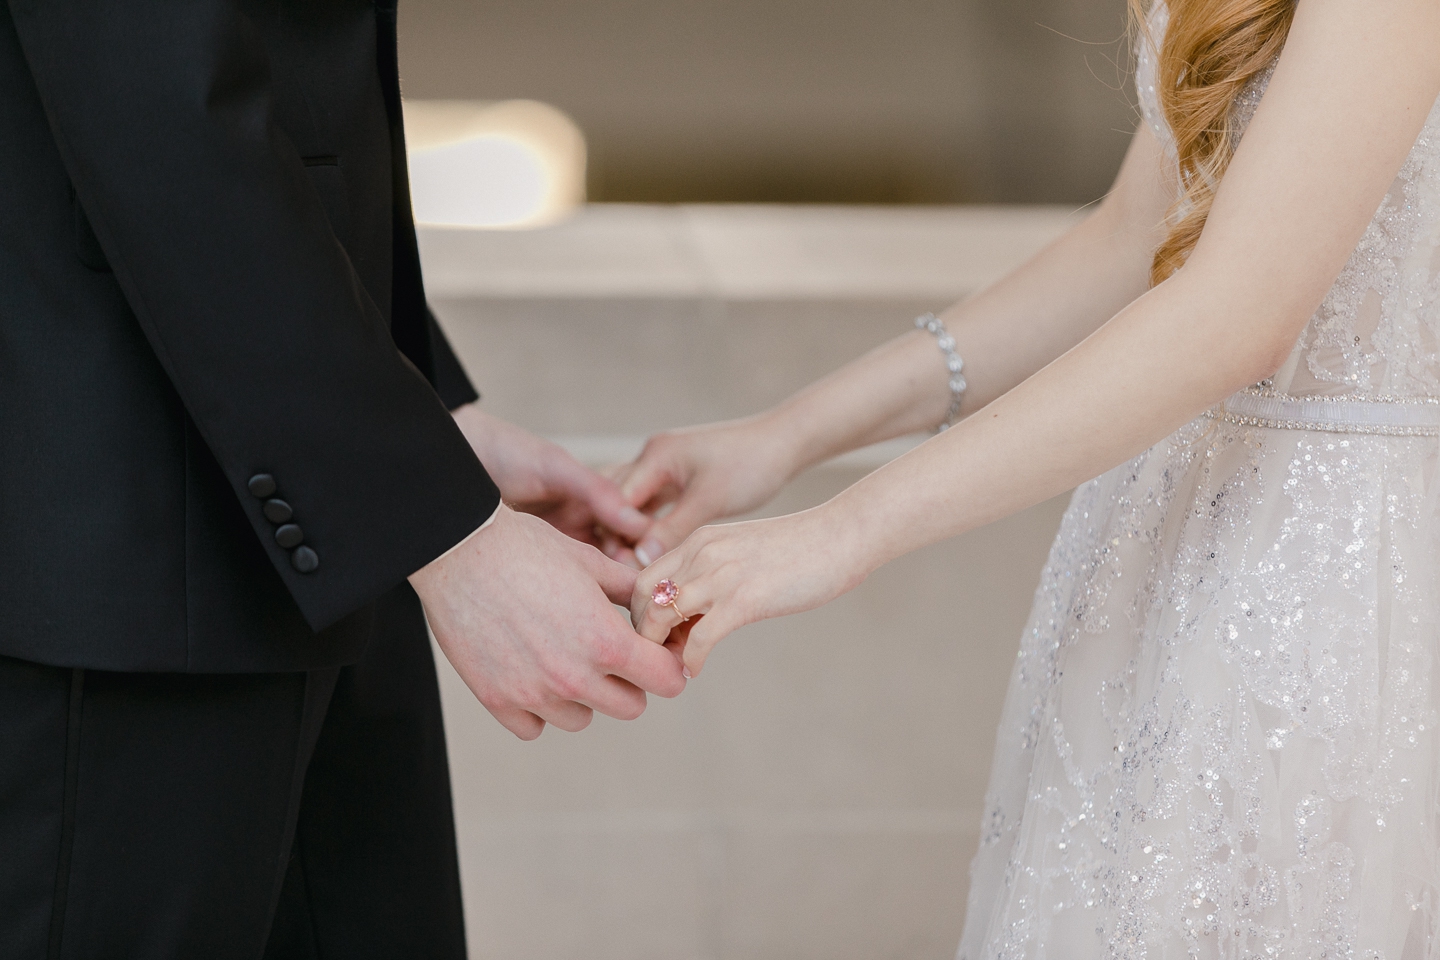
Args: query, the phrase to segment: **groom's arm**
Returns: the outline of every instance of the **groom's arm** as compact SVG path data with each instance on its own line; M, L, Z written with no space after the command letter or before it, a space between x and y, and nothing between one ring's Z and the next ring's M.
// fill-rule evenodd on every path
M177 0L122 5L104 0L9 0L17 32L75 190L139 324L225 474L272 561L310 624L321 629L399 582L475 530L496 508L500 495L429 383L397 350L390 330L335 239L296 149L273 122L266 51L248 20L226 0ZM268 476L292 510L304 542L297 548L276 541L278 525L264 515ZM473 395L447 348L431 357L435 387L453 403Z

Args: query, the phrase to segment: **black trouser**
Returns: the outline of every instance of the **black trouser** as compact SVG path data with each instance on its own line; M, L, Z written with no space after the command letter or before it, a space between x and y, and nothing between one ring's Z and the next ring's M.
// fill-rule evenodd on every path
M452 810L436 676L417 598L404 586L380 601L377 636L358 665L301 674L219 675L135 674L55 668L0 657L0 959L9 960L204 958L208 960L290 960L294 958L463 958L465 953Z

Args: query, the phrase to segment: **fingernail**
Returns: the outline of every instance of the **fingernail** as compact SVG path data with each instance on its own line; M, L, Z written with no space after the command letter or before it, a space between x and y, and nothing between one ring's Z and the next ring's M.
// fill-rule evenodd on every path
M649 518L641 511L633 507L626 507L621 510L620 517L627 523L639 526L648 524Z
M645 566L649 565L665 553L663 545L651 537L635 548L636 555Z
M687 666L686 668L682 668L682 676L688 680L693 679L693 676Z

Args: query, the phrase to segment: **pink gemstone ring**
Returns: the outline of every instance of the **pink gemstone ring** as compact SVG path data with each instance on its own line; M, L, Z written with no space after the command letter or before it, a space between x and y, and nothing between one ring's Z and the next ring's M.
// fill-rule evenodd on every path
M681 619L682 623L689 619L678 607L677 602L680 590L679 586L673 580L666 578L657 583L652 592L652 601L658 606L671 608Z

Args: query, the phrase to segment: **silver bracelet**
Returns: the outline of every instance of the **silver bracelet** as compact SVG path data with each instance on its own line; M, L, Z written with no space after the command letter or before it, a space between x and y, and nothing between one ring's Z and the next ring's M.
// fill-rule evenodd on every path
M936 429L936 433L942 432L952 425L959 412L967 382L962 373L964 362L955 349L955 342L941 321L931 312L915 318L915 328L926 330L936 338L938 347L944 356L949 376L949 386L951 393L951 402L945 419Z

